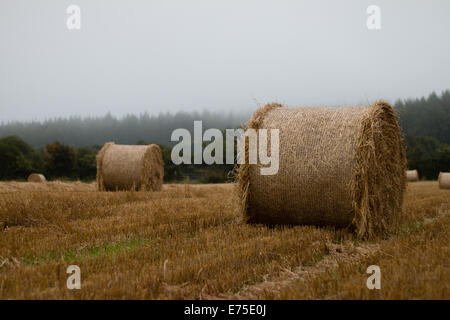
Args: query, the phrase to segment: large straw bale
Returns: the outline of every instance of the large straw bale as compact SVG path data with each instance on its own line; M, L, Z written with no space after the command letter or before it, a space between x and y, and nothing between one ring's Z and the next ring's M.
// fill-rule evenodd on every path
M393 109L387 102L379 101L370 106L356 107L322 107L288 108L276 103L269 104L257 110L246 127L257 129L279 129L279 172L274 175L260 175L261 164L243 164L237 170L238 193L241 199L241 212L247 222L253 223L278 224L299 224L330 225L340 227L348 226L355 230L359 238L370 238L388 234L400 221L406 180L406 159L399 126ZM248 144L246 144L246 157L248 162Z
M415 182L419 181L419 177L418 172L417 170L407 170L406 173L407 181L410 182Z
M98 190L102 191L129 190L156 191L160 191L162 188L164 169L160 147L156 144L146 145L117 145L112 142L107 142L99 152L97 156L97 180Z
M46 179L44 175L42 174L37 173L33 173L29 175L27 181L30 182L46 182Z
M450 172L441 172L439 175L438 181L439 183L439 188L442 189L450 189Z

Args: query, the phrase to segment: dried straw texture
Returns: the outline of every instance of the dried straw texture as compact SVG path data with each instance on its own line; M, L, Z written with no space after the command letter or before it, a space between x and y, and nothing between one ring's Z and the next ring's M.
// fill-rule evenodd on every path
M450 189L450 173L448 172L441 172L439 175L438 181L439 183L439 188L442 189Z
M289 108L273 103L256 110L246 128L280 129L279 158L279 170L277 175L260 175L261 164L252 165L244 164L237 169L238 192L241 199L241 211L246 221L251 223L331 225L341 227L352 226L360 238L371 238L386 235L398 224L402 211L403 197L406 185L406 159L399 126L393 108L385 102L379 101L371 106L361 107L339 107ZM246 159L248 164L248 145L246 145Z
M28 192L32 191L59 192L90 192L95 191L97 187L95 182L89 183L85 183L78 181L67 182L59 181L46 181L45 183L37 182L31 182L9 181L0 181L0 193L13 192Z
M27 181L30 182L46 182L46 179L44 175L43 174L33 173L29 175Z
M99 191L131 190L152 191L160 191L162 188L164 168L160 147L154 144L148 145L117 145L112 142L107 142L99 152L97 156L97 183Z
M419 177L418 172L417 170L407 170L406 173L407 181L410 182L415 182L419 181Z

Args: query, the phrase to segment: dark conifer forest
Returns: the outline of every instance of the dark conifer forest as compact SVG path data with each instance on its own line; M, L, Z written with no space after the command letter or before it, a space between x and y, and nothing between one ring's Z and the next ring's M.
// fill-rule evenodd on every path
M165 165L165 181L182 181L187 178L200 182L221 182L229 180L229 171L233 169L233 165L185 165L175 166L170 159L171 147L176 143L169 140L174 129L185 128L192 132L194 120L203 120L203 130L210 128L222 129L242 127L251 115L251 110L237 114L222 112L189 112L132 115L117 118L108 113L104 117L86 118L75 116L67 118L50 119L40 122L4 122L0 124L0 180L25 179L30 172L42 172L50 179L79 179L88 181L94 179L96 170L95 155L105 142L112 141L118 144L139 144L156 143L161 146ZM432 93L427 97L413 99L399 100L394 103L404 135L405 145L407 149L408 165L409 169L418 169L421 179L436 179L440 171L450 171L450 89L439 94Z

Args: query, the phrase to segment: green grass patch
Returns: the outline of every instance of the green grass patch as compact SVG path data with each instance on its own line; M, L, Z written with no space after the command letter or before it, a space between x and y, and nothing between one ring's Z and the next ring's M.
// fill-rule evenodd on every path
M67 262L75 260L90 258L96 258L100 256L105 256L112 255L133 250L146 244L150 243L151 239L141 239L130 239L119 241L120 242L101 244L103 245L83 249L76 251L68 251L60 253L54 252L39 256L26 256L21 258L21 261L28 265L41 263L46 262L53 260L61 260Z

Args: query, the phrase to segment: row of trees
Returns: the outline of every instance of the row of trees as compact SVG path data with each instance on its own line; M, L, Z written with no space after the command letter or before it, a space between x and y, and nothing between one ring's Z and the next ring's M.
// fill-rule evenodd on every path
M9 122L0 124L0 137L15 135L22 138L35 148L42 148L47 144L57 140L65 144L76 147L80 147L92 145L102 145L108 141L114 141L119 144L133 144L140 140L152 141L159 144L169 146L174 144L169 140L174 129L181 128L192 129L194 120L203 120L203 129L212 128L234 128L239 127L249 119L251 114L250 110L239 114L220 112L179 112L175 114L167 113L152 116L147 113L139 115L128 115L120 119L116 118L110 114L100 117L90 118L72 117L65 119L51 119L41 122L36 121L30 122ZM428 96L417 99L398 100L394 105L404 132L408 137L433 137L439 141L450 145L450 89L439 95L433 93Z
M444 143L443 143L432 137L412 137L406 136L406 145L408 164L408 169L417 169L421 178L432 180L437 179L439 172L450 172L450 146Z
M29 174L33 172L37 172L44 173L49 179L60 178L88 180L95 178L96 172L96 155L100 146L75 148L56 142L46 145L45 149L34 150L28 143L16 136L10 136L0 139L0 180L26 179Z
M450 145L450 90L445 90L440 96L433 92L427 97L416 99L399 100L393 105L399 117L400 124L405 134L409 137L431 137L443 143Z
M87 181L95 179L96 173L96 155L102 146L81 147L76 148L56 142L49 144L44 148L35 150L23 140L14 135L0 139L0 180L10 180L25 179L31 172L43 172L48 179L62 178L69 179L78 179ZM405 140L407 149L408 167L419 171L421 177L427 179L435 179L440 171L450 171L450 146L431 137L407 137ZM208 183L215 183L224 182L230 179L230 173L235 165L208 165L204 164L198 165L175 165L171 160L171 147L160 145L165 168L165 181L179 181L188 178L193 181ZM149 144L141 140L136 144Z
M34 149L26 142L16 136L9 136L0 139L0 180L25 180L30 173L35 172L43 173L48 179L78 179L88 181L95 179L96 175L96 156L102 145L75 148L61 143L57 141L46 145L45 148ZM204 164L198 165L175 165L171 160L171 147L160 145L165 170L164 177L165 181L179 181L188 178L194 181L206 183L215 183L227 181L229 172L233 169L233 165L208 165ZM137 144L145 145L150 143L140 140Z
M399 121L405 136L405 143L407 152L408 168L413 169L417 169L421 178L430 179L436 179L440 171L449 172L450 170L450 90L445 90L440 96L433 92L427 97L416 99L398 100L394 106L399 117Z
M173 130L177 128L191 129L195 120L203 120L203 129L212 128L233 128L240 127L244 119L248 119L249 115L237 115L204 112L194 113L163 114L156 116L142 115L138 117L131 115L119 120L108 114L102 118L79 118L59 119L42 122L21 123L17 122L0 125L0 136L6 136L0 140L0 179L22 179L32 172L42 172L50 179L63 177L73 179L89 180L95 178L96 170L95 156L105 141L113 141L120 144L146 144L149 140L157 143L161 146L165 168L165 181L181 180L187 177L202 182L225 182L234 165L174 165L171 160L171 144L170 137ZM450 171L450 91L446 90L440 95L433 93L426 98L403 100L398 101L393 105L399 116L399 120L405 134L405 141L409 168L418 170L422 178L435 179L440 171ZM63 141L49 144L45 144L56 140Z
M37 121L27 122L16 122L0 123L0 137L15 135L22 138L35 148L43 148L47 144L57 140L65 144L76 147L80 147L92 145L102 145L106 142L113 141L118 144L134 144L140 140L152 141L159 144L169 146L175 144L170 139L172 132L178 128L193 130L193 124L195 120L202 120L204 128L233 128L238 127L250 117L250 112L237 114L222 112L193 112L163 113L151 116L147 113L139 115L128 115L122 118L117 118L108 113L102 117L77 117L50 119L42 122Z

